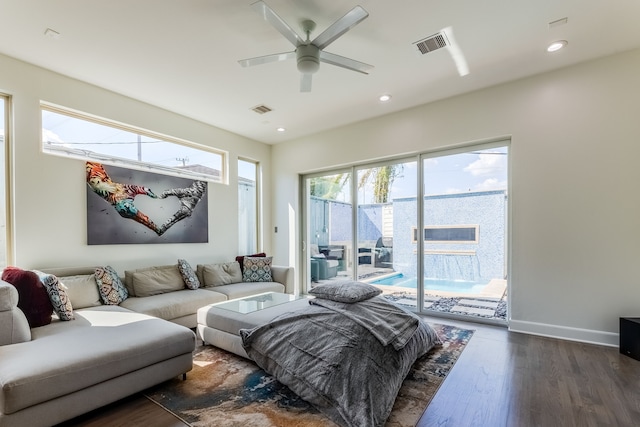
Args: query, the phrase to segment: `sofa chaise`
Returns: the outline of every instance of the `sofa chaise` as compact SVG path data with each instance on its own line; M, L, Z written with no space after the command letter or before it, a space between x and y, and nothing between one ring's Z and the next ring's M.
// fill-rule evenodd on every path
M75 320L63 321L54 315L49 325L30 328L24 314L18 307L18 293L13 285L0 280L0 427L31 426L46 426L64 421L190 371L195 341L196 313L199 308L209 304L271 291L293 293L294 280L292 267L271 266L272 281L246 282L238 274L238 262L200 265L194 273L200 286L188 290L178 265L155 266L126 271L122 279L129 296L117 305L104 305L99 294L93 267L42 269L44 273L55 275L64 284L73 309Z
M0 280L0 427L49 426L77 416L187 372L192 369L192 353L195 347L195 337L192 331L179 325L147 315L134 312L115 305L107 305L76 309L73 321L62 321L56 318L48 325L30 329L24 314L17 308L18 294L14 286Z

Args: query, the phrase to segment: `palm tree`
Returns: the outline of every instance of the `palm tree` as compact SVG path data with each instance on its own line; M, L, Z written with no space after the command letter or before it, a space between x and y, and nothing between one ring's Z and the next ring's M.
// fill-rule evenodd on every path
M374 203L388 203L390 191L395 178L400 177L403 170L403 164L395 164L374 168L366 169L359 179L358 185L358 189L362 189L371 179L373 187ZM329 200L336 200L337 196L341 193L345 186L349 181L350 174L346 173L343 173L334 175L314 178L310 180L310 195Z
M313 196L329 200L336 200L337 197L341 192L346 184L349 180L350 175L345 173L344 173L334 175L314 178L310 180L310 194Z
M374 203L388 203L390 191L395 178L400 176L404 166L400 164L394 164L380 167L367 169L362 175L358 183L358 189L363 188L370 179L373 181L373 189Z

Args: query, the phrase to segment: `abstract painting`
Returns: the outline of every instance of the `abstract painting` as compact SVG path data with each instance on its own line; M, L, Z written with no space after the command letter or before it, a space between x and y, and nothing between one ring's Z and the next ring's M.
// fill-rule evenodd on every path
M100 164L95 162L86 162L87 204L87 240L89 245L161 243L208 243L208 215L207 182Z

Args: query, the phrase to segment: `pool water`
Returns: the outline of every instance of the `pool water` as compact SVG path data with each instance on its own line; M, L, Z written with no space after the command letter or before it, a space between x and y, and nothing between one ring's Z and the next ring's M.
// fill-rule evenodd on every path
M429 290L468 293L473 294L480 293L487 283L483 283L472 281L446 279L430 278L424 278L424 286L425 292ZM373 281L371 284L376 285L396 286L417 289L417 277L406 277L401 273L396 275Z

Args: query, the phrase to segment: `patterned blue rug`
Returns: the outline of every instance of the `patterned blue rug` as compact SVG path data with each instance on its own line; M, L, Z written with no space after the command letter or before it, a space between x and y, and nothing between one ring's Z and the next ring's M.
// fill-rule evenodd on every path
M175 415L192 427L337 427L318 411L248 360L211 346L200 346L194 354L194 369L188 373L186 382L176 378L148 391L145 396ZM455 363L474 332L442 324L431 324L443 342L442 346L433 349L415 363L402 385L386 427L414 427L444 379Z

